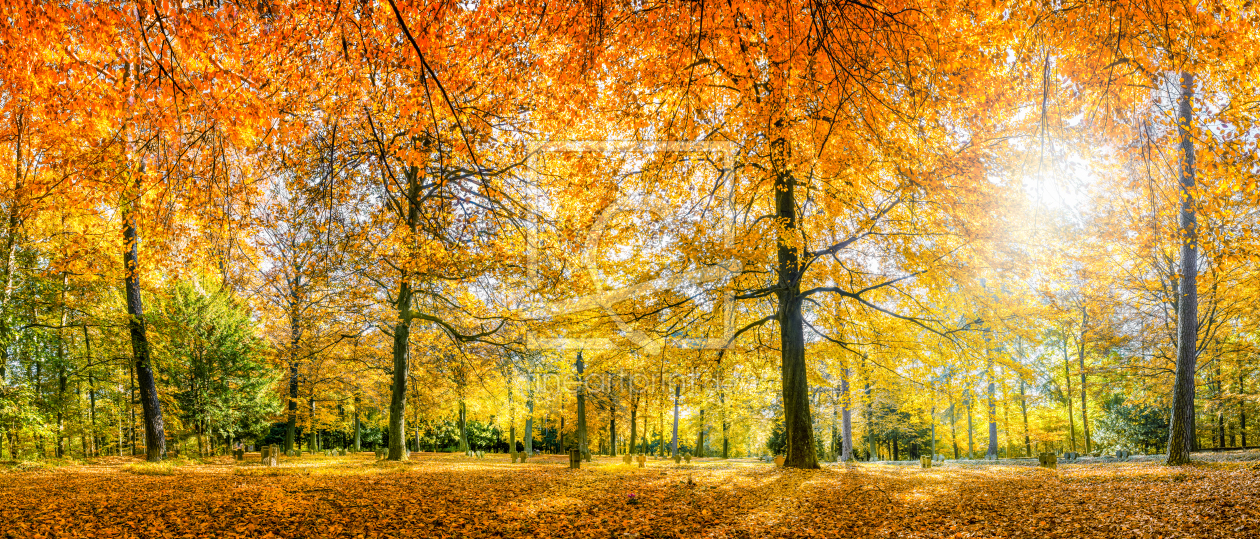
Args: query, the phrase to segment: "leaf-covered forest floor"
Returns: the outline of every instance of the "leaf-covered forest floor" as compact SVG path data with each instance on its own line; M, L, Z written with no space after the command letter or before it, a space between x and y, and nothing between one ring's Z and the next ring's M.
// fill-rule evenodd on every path
M525 464L513 464L502 454L479 459L448 454L414 453L407 463L376 462L370 453L341 457L282 458L280 468L262 468L255 452L241 466L228 457L151 465L132 458L114 457L56 467L0 462L0 537L584 537L607 538L703 537L1260 537L1260 464L1222 460L1172 468L1153 462L1063 464L1056 471L1027 466L949 464L931 469L875 464L827 467L820 471L783 470L752 460L697 459L688 465L650 458L645 469L622 464L620 458L597 457L580 470L569 470L566 456L536 456Z

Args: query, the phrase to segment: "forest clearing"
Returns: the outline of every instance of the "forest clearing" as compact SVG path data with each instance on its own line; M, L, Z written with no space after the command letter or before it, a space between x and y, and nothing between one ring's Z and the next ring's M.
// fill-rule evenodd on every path
M102 458L101 462L0 474L0 522L10 522L4 537L556 537L640 538L853 537L1116 537L1252 537L1260 532L1260 453L1252 452L1241 461L1206 462L1190 467L1167 467L1157 462L1071 464L1052 470L1026 465L954 465L930 468L865 463L828 466L818 471L793 471L749 459L698 459L680 466L667 459L650 459L642 469L613 458L597 457L573 471L563 456L541 455L524 464L512 464L506 454L488 454L483 458L415 452L407 463L374 460L370 454L335 457L309 456L286 458L280 467L261 468L256 454L247 454L247 465L222 457L158 468L137 459Z

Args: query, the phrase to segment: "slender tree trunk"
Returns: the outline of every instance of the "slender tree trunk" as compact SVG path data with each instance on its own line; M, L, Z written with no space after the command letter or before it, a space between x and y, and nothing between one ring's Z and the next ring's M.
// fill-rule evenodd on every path
M1082 329L1080 338L1078 344L1078 352L1080 375L1082 418L1082 422L1086 453L1092 453L1092 446L1089 425L1087 402L1087 388L1085 362L1085 338L1086 336L1084 327L1085 321L1085 317L1083 313L1082 318Z
M467 418L466 403L462 396L459 402L459 429L460 433L459 450L461 453L465 453L470 450L467 434ZM563 429L563 416L561 419L561 429Z
M636 394L632 393L630 397L630 414L629 418L630 426L629 442L627 452L633 454L635 451L637 435L637 410L639 398ZM636 390L631 386L630 391Z
M988 385L987 391L988 395L987 409L988 431L988 446L985 457L989 460L996 460L998 456L997 416L996 411L995 388L996 385L994 363L991 351L988 350L987 339L986 340L986 346Z
M285 437L285 451L294 450L296 439L297 417L297 408L299 385L299 348L301 336L301 321L299 311L300 289L302 285L300 272L301 266L295 264L294 269L295 275L290 281L290 296L288 301L290 330L289 357L289 376L287 406L288 416Z
M956 427L956 422L957 410L951 394L950 412L951 434L951 441L953 452L953 456L955 460L959 460L960 453L957 436Z
M617 403L615 387L610 389L611 396L610 401L609 426L609 448L608 455L615 457L617 454L617 442L616 425Z
M512 460L515 461L517 457L516 442L516 434L515 411L513 397L512 384L510 382L507 384L509 412L509 421L510 425L509 432L509 452L512 456Z
M699 414L699 426L696 446L694 450L694 456L698 458L705 457L705 432L706 428L705 421L705 413L704 409L700 409Z
M1073 452L1077 452L1076 435L1072 398L1073 393L1071 384L1070 365L1070 360L1066 340L1064 340L1063 345L1066 392L1066 399L1070 430L1071 447Z
M968 431L968 460L974 460L974 426L973 421L972 398L974 395L969 393L964 403L967 409Z
M1247 448L1247 419L1245 403L1246 403L1246 398L1239 398L1239 416L1241 440L1241 447ZM1239 395L1245 395L1245 391L1244 376L1240 365L1238 377L1238 389Z
M675 386L673 426L671 448L671 456L676 457L678 456L678 435L679 421L680 399L680 384L676 383Z
M533 424L534 402L534 383L532 369L527 375L527 399L526 403L527 409L527 415L525 423L524 442L525 456L533 456Z
M645 410L643 416L644 425L643 430L643 448L642 452L645 456L648 454L649 446L649 440L650 436L649 431L649 425L650 415L647 409L647 401L644 402Z
M66 457L65 438L64 411L66 407L66 397L68 381L66 369L64 328L67 322L67 312L65 298L68 285L68 278L67 273L63 271L61 277L61 284L59 296L60 322L56 331L57 343L57 372L58 386L56 419L57 423L56 450L55 454L59 458Z
M853 461L852 449L851 398L849 392L849 376L850 372L848 369L844 369L841 381L841 390L843 399L841 420L842 422L842 450L840 460L846 462Z
M139 281L138 245L140 240L137 228L136 208L141 202L141 179L144 174L144 167L142 163L136 177L133 192L134 200L125 201L123 237L124 241L124 266L125 272L124 285L129 318L128 325L131 340L135 373L140 392L143 414L146 445L146 459L151 462L162 461L166 452L164 427L161 404L158 398L150 358L150 349Z
M1021 375L1020 382L1020 401L1023 419L1023 430L1026 453L1024 456L1031 457L1032 452L1031 447L1030 432L1028 419L1027 398L1025 388L1025 382Z
M1194 375L1196 370L1198 325L1197 312L1197 228L1194 196L1195 180L1195 151L1190 128L1193 116L1192 102L1194 91L1194 75L1184 71L1181 75L1181 92L1179 100L1178 128L1181 153L1180 165L1181 209L1180 215L1181 259L1180 283L1178 289L1177 361L1172 403L1167 460L1169 466L1189 463L1195 434L1193 430L1194 410Z
M585 384L583 354L579 351L576 358L576 366L578 386L577 397L577 442L579 451L585 460L589 460L588 437L585 400Z
M361 396L356 393L355 398L354 423L354 448L355 452L361 451L361 425L360 416Z

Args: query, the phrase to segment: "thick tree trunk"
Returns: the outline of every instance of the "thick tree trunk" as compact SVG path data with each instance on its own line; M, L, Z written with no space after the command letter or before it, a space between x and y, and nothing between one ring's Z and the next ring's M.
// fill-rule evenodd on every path
M397 320L394 327L392 355L393 363L389 425L389 460L404 460L407 455L405 440L405 415L407 387L409 376L409 336L412 319L412 293L409 270L401 269L399 279L399 287L396 299ZM420 168L414 165L408 167L404 173L407 183L407 213L404 220L411 237L415 237L419 222Z
M802 312L800 242L794 192L795 182L788 164L790 151L785 138L776 138L771 145L771 157L774 169L775 209L777 218L782 227L777 242L777 308L776 315L780 328L781 376L786 442L785 467L815 469L819 467L816 456L809 398Z
M161 405L158 398L150 358L150 348L147 336L147 327L141 295L139 279L138 247L139 239L136 223L135 207L140 204L140 178L144 173L143 164L139 169L134 191L136 199L126 203L123 234L124 238L124 267L125 271L124 286L129 318L128 325L131 340L136 379L140 392L146 443L146 459L151 462L161 461L166 454L164 426Z
M1198 327L1197 312L1197 224L1193 194L1195 186L1195 152L1190 128L1193 116L1192 104L1194 89L1194 76L1184 71L1181 75L1181 91L1179 102L1178 128L1181 149L1180 170L1181 201L1180 224L1181 250L1177 330L1177 360L1169 432L1167 465L1188 464L1194 443L1195 433L1193 429L1194 401L1194 377L1196 368Z

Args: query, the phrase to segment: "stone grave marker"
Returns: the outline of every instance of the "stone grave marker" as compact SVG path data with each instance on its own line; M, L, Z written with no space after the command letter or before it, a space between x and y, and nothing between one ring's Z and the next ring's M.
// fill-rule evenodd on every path
M511 454L511 462L513 463L517 463L519 459L517 454L514 450Z
M684 455L684 460L685 458L686 463L690 464L692 456L691 456L689 452L688 454Z
M527 454L524 452L520 452L519 455L520 463L525 463L526 461Z
M581 452L577 449L571 449L569 452L569 467L572 469L579 469L582 457Z
M637 457L637 461L640 469L645 467L646 457L644 454L639 454Z
M1039 464L1041 467L1053 469L1057 468L1057 455L1052 452L1043 452L1039 454Z
M921 468L931 468L933 461L932 457L926 456L920 456Z
M632 458L632 456L628 453L626 453L623 457L623 463L627 465L631 464Z

